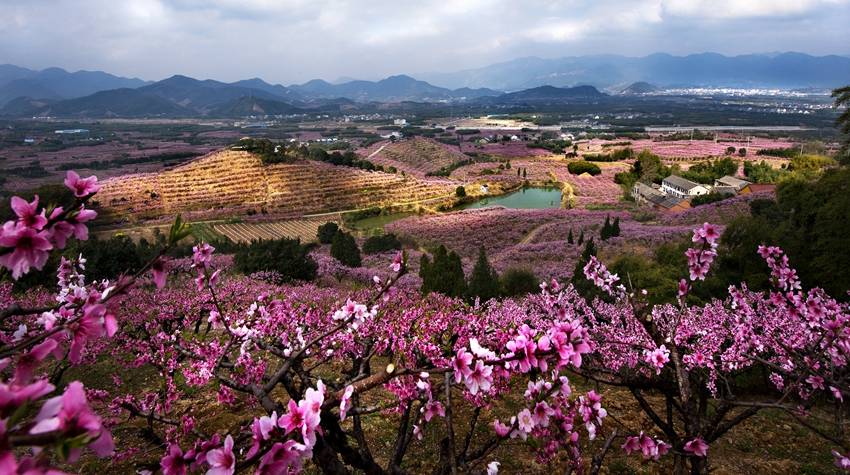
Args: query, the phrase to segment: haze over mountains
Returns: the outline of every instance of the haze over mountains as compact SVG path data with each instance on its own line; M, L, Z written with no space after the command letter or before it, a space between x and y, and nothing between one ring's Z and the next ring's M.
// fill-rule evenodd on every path
M519 90L543 85L566 86L589 84L599 89L641 81L662 86L766 87L785 88L833 88L842 85L850 75L850 57L831 55L818 57L800 53L754 54L729 57L714 53L708 53L680 56L659 53L637 58L613 55L586 56L546 59L533 57L521 58L480 68L448 73L419 74L420 79L447 87L486 87L501 90Z
M428 82L405 75L396 75L377 81L352 80L334 84L318 79L287 87L254 78L228 83L212 80L201 80L179 75L155 82L119 77L103 72L82 71L71 73L58 68L35 71L10 65L0 65L0 115L15 117L51 116L97 117L186 116L232 116L293 114L318 110L338 110L360 103L465 101L486 104L508 104L598 99L605 96L599 89L628 94L648 94L661 88L691 86L785 88L831 88L842 84L850 75L850 58L839 56L817 57L796 53L726 57L718 54L708 53L681 57L659 54L638 58L609 55L553 59L525 58L459 72L422 75Z

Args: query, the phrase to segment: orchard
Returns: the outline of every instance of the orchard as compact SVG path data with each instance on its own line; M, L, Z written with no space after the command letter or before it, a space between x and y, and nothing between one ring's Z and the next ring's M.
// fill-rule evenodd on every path
M75 472L81 459L118 456L130 450L112 436L117 421L138 418L158 443L157 463L137 465L138 472L168 474L297 473L305 469L327 473L409 474L413 445L424 444L436 473L498 473L501 463L494 455L502 444L524 444L540 463L556 462L577 473L599 473L614 450L679 473L709 473L713 446L734 428L766 409L782 411L819 436L841 470L850 470L850 440L844 431L845 397L850 395L847 366L850 353L850 308L819 289L805 290L784 251L767 243L755 249L771 270L773 290L755 293L743 285L730 287L726 299L695 303L689 292L708 275L718 254L718 228L707 223L695 229L675 303L650 306L646 292L611 272L594 256L584 268L584 275L599 288L599 296L589 301L555 281L542 284L542 292L522 298L469 303L395 285L407 274L406 254L399 252L383 275L357 291L303 285L277 286L233 273L211 244L198 242L190 259L169 259L167 251L188 237L191 227L177 216L159 254L142 267L113 281L87 281L85 256L61 259L54 289L14 290L9 282L0 283L0 472L29 474ZM67 208L13 197L15 218L0 230L0 265L13 281L41 268L72 239L86 240L95 211L86 207L99 190L97 178L68 173L65 183L77 200ZM577 380L625 388L653 426L640 433L625 432L606 411L606 402L597 390L578 390ZM116 388L103 404L104 394L66 376L108 359L122 361L110 376ZM187 402L205 396L215 399L220 413L239 403L248 416L225 423ZM741 394L741 381L754 372L765 372L773 387ZM121 384L128 372L145 370L154 375L142 388ZM366 421L377 414L393 424L390 437Z

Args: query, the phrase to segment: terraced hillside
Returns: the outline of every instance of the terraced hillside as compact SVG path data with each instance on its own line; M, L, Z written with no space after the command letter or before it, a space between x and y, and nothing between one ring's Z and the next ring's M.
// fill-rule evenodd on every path
M243 151L222 150L197 159L189 163L159 173L128 175L106 180L98 197L99 207L116 218L131 215L140 218L151 218L178 213L202 212L213 218L217 218L261 212L284 216L299 216L306 213L355 209L399 203L407 203L449 195L452 191L451 187L402 175L367 171L305 160L289 164L263 165L258 157Z
M468 158L467 156L440 143L430 139L416 137L414 138L386 144L374 150L368 150L367 156L369 161L385 167L393 167L406 173L421 176L434 172Z

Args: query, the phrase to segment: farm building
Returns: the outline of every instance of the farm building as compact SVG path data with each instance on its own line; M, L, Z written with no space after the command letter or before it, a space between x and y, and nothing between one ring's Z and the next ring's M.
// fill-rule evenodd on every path
M710 190L708 186L699 184L675 175L672 175L663 179L661 189L665 194L675 196L680 198L684 198L701 195L708 194Z
M714 185L715 188L730 188L734 189L734 192L737 193L746 186L750 184L750 182L731 176L727 175L715 180Z
M663 197L664 193L659 189L641 182L636 182L632 189L632 196L637 204L645 204L650 201L650 197Z
M647 202L650 203L652 208L659 211L674 213L683 211L691 207L689 201L685 199L673 196L663 195L652 195L648 197Z

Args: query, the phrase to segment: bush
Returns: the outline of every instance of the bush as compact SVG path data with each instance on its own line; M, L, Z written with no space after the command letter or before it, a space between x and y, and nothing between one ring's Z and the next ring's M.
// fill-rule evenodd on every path
M360 251L353 236L342 231L338 231L334 236L331 245L330 255L347 267L361 267L361 258Z
M601 170L598 165L593 163L581 160L583 161L578 161L568 163L568 170L571 174L575 175L579 175L585 173L595 176L601 174Z
M464 186L461 185L456 188L455 193L457 197L462 198L467 196Z
M388 234L369 237L364 243L362 249L365 254L374 254L387 251L401 249L402 245L401 243L395 234Z
M309 247L301 244L299 239L285 239L256 241L238 246L234 255L234 264L237 270L247 275L257 272L268 271L277 273L283 282L299 281L312 281L316 276L317 264L309 255Z
M691 201L691 206L695 207L724 200L733 196L735 196L731 194L725 193L712 192L704 195L695 196Z
M508 297L524 295L539 292L539 281L532 271L526 269L512 268L504 272L501 278L501 290L503 295Z
M329 222L319 226L317 233L317 237L318 241L322 244L330 244L338 231L340 226L333 222Z

